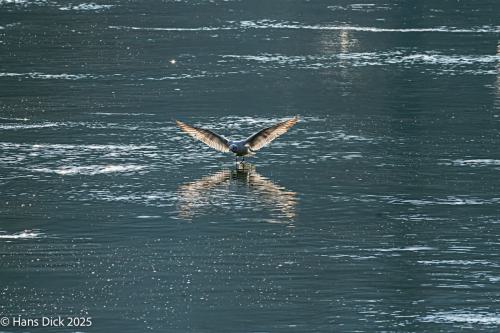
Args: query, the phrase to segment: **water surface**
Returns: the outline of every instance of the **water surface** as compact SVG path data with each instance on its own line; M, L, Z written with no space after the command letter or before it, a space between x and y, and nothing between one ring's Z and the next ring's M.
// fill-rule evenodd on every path
M500 86L499 5L495 0L469 2L441 1L356 3L351 1L131 1L77 2L32 0L0 1L0 249L1 265L0 314L10 316L92 316L92 328L60 329L64 332L388 332L496 332L500 327L500 264L497 257L500 250L500 151ZM254 169L236 171L231 158L189 139L176 128L173 119L205 127L236 139L298 114L302 120L285 135L250 159Z

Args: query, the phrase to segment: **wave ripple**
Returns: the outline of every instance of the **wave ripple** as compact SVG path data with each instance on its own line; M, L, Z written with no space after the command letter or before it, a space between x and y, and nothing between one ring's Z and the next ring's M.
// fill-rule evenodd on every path
M30 168L30 171L46 173L53 173L61 175L78 175L76 174L89 175L105 174L114 173L130 173L139 171L143 170L147 167L143 165L135 165L132 164L128 165L100 165L78 166L64 166L56 169L52 168Z

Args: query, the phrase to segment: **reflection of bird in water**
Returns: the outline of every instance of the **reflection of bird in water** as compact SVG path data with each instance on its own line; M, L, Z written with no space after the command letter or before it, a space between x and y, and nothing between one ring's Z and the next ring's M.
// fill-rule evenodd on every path
M293 118L276 124L270 127L261 130L244 140L236 141L229 140L220 135L209 130L188 125L180 121L176 121L177 126L182 130L194 138L201 141L212 148L222 152L233 152L236 156L236 162L238 156L244 156L254 154L258 150L265 146L278 137L285 133L298 122L298 117Z
M261 205L265 208L272 211L278 210L280 217L285 218L286 222L291 222L295 217L295 207L297 203L296 192L289 191L256 172L254 167L248 164L242 164L243 166L235 170L222 170L213 174L204 177L198 180L181 185L178 189L178 205L179 217L185 219L190 219L196 215L201 215L205 211L215 207L227 207L233 209L236 207L245 207L245 201L253 196L257 205L253 202L251 208L253 209L257 206ZM243 183L248 189L249 193L242 195L230 188L231 185L241 186Z

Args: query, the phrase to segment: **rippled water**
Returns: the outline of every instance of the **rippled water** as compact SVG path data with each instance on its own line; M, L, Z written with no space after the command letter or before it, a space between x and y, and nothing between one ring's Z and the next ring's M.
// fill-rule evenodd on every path
M0 315L30 318L45 316L92 316L93 327L61 330L66 332L154 332L497 332L500 328L500 261L500 193L500 75L500 5L495 1L439 1L366 3L318 1L141 1L70 2L55 0L0 0ZM235 139L298 114L300 123L251 159L248 169L235 169L233 158L195 143L176 128L173 119L208 128ZM3 331L20 331L8 326Z

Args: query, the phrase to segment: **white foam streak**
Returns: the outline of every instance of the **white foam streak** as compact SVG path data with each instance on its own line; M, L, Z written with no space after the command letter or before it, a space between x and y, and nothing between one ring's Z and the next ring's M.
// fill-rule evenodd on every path
M148 145L114 145L112 144L108 145L96 144L82 145L60 144L34 144L29 146L33 150L48 149L52 150L52 149L75 150L107 150L114 151L118 150L125 151L137 150L152 149L156 149L158 146Z
M341 53L328 56L319 55L290 56L279 54L241 55L222 55L221 58L237 59L241 59L249 61L254 61L262 63L275 63L281 65L297 66L305 68L322 68L333 67L345 61L351 61L354 66L405 64L412 65L416 64L433 65L442 65L451 67L456 66L496 64L500 61L500 55L448 55L435 52L409 54L405 54L400 50L389 52L372 52L350 53Z
M470 166L474 167L489 166L500 166L500 160L494 159L468 159L466 160L462 159L452 160L453 165L460 166Z
M27 121L30 119L26 118L17 118L13 117L15 118L4 117L0 117L0 120L15 121Z
M245 20L239 22L229 21L228 25L215 27L214 26L194 27L149 27L127 26L108 26L110 29L125 30L160 31L173 31L186 32L209 31L232 30L263 29L278 29L301 30L338 31L351 31L362 32L385 33L496 33L500 32L500 26L487 26L468 28L461 28L444 26L425 28L387 28L369 27L346 25L313 25L303 24L299 22L273 21L273 20L264 19L255 21Z
M0 77L16 77L26 79L36 79L49 80L53 79L58 80L70 80L72 81L86 79L90 80L103 79L114 79L121 78L131 80L155 80L159 81L166 80L178 80L196 78L200 78L209 76L210 74L203 72L200 74L181 74L158 77L147 77L141 78L131 77L127 77L122 74L118 73L112 74L101 74L83 73L71 74L67 73L55 74L50 74L39 72L27 72L23 73L9 72L0 72ZM211 74L213 76L217 74Z
M60 7L59 6L59 10L66 11L74 10L77 11L99 11L112 8L115 5L101 5L94 3L81 3L83 4L75 5L71 5Z
M38 238L42 235L44 234L28 230L26 230L21 232L12 234L0 234L0 239L5 239L9 240L14 239L31 239Z
M205 73L206 74L184 74L174 75L159 77L147 77L143 80L157 81L172 80L189 79L196 78L201 78L209 76Z
M54 173L60 175L75 175L79 174L84 175L93 175L115 173L127 173L136 172L142 170L147 167L143 165L134 165L100 165L78 166L64 166L56 169L50 168L31 168L30 170L35 172L48 173Z
M197 27L191 28L169 27L148 27L126 26L109 26L110 29L125 30L131 30L154 31L188 31L186 32L193 31L209 31L230 30L234 30L237 28L235 27Z
M0 5L11 4L13 4L19 6L39 5L45 5L49 2L46 0L0 0Z
M411 54L413 55L408 55L401 58L401 62L419 62L431 64L462 64L489 63L495 63L500 61L500 56L496 55L454 55L432 54Z
M88 114L98 115L103 116L155 116L155 114L151 113L137 113L119 112L88 112Z
M42 123L40 124L0 124L0 130L8 130L29 129L34 129L43 128L56 127L60 125L57 123Z
M119 77L123 75L118 73L114 74L106 75L102 75L86 73L68 74L70 73L50 74L39 72L27 72L23 73L7 72L0 72L0 77L15 77L37 79L46 79L69 80L94 79L107 79Z
M492 325L500 325L500 315L495 313L482 313L484 312L477 313L457 311L452 311L448 312L438 312L421 318L421 321L425 322L444 323L460 323L469 324Z
M409 247L397 248L382 248L374 249L374 251L385 252L403 252L408 251L410 252L427 251L435 250L435 248L426 246L407 246Z
M491 265L492 263L486 260L425 260L421 261L417 261L418 263L426 265L458 265L462 266L481 265Z
M389 203L402 204L410 204L418 206L433 205L469 205L476 205L495 204L500 202L500 198L483 199L479 198L467 197L461 197L451 196L446 198L426 199L398 199L390 200Z
M90 74L69 74L65 73L59 74L49 74L38 72L17 73L7 72L0 73L0 77L21 77L37 79L55 79L76 80L88 78L94 77Z
M370 32L380 33L389 32L409 33L428 32L435 33L433 32L446 33L496 33L500 32L500 26L487 26L471 28L460 28L443 26L427 28L388 28L366 27L343 25L305 25L298 22L281 22L269 20L260 20L258 21L241 21L241 28L262 29L290 29L315 30L338 31L347 31Z

